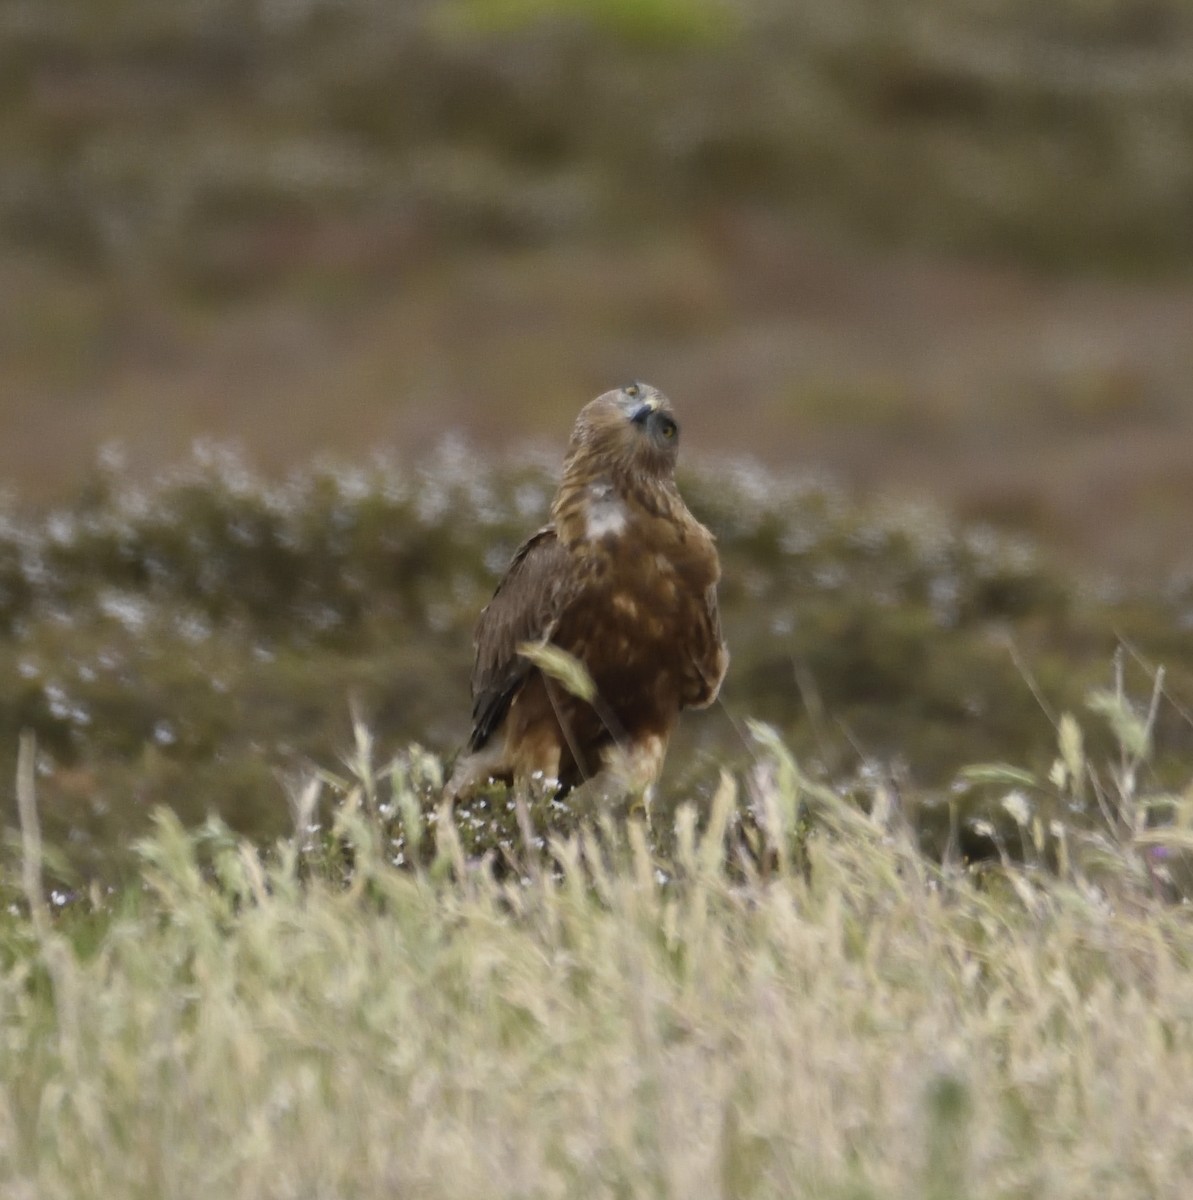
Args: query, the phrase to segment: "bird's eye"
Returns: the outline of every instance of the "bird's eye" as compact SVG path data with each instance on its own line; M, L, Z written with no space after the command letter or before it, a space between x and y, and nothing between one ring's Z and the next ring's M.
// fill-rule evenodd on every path
M627 386L623 389L624 393L629 397L633 399L638 397L640 393L640 387L635 383Z
M663 417L660 422L660 432L663 438L667 440L673 440L676 436L678 431L676 422L671 417Z

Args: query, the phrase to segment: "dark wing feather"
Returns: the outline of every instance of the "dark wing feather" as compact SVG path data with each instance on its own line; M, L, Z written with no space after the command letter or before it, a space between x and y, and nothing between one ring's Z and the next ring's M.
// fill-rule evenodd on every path
M480 615L474 639L475 661L472 677L473 727L469 745L472 752L481 749L502 721L517 690L533 667L516 649L520 643L550 638L566 600L571 577L569 554L559 541L553 526L548 525L531 536L515 554L490 603Z
M706 707L716 699L728 665L728 653L722 633L715 583L706 588L704 599L708 633L708 641L701 639L698 643L699 649L695 664L702 685L687 703L692 707Z

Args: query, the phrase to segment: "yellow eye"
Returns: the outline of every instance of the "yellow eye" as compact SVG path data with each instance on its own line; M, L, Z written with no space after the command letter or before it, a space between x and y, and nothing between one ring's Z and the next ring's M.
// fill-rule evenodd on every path
M674 439L677 434L677 425L675 421L668 417L664 417L660 423L660 431L663 437L668 440Z
M639 386L635 383L627 386L623 389L626 395L631 398L637 398L641 392Z

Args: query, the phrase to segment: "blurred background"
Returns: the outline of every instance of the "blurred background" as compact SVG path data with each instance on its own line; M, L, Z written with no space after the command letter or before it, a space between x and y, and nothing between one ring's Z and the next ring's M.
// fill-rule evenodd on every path
M94 464L99 446L118 441L134 471L176 460L200 434L238 440L266 471L329 452L355 457L381 445L417 455L453 431L494 446L536 438L557 451L580 404L631 376L657 383L681 406L689 453L749 452L780 468L815 465L870 493L927 495L961 515L1032 532L1082 561L1153 572L1186 555L1193 426L1193 10L1185 0L903 0L400 0L6 0L0 25L0 480L25 495L59 495Z
M389 753L415 739L449 758L468 731L469 630L513 548L542 517L574 413L597 392L638 377L670 393L684 422L685 495L721 538L724 616L734 657L722 710L688 719L668 777L676 790L751 752L742 717L764 717L823 778L887 772L929 802L959 796L958 766L995 757L1048 771L1059 711L1086 711L1125 645L1130 688L1145 699L1162 661L1173 706L1161 714L1159 775L1182 785L1193 744L1193 560L1189 539L1193 470L1193 4L1170 0L305 0L4 0L0 24L0 778L11 778L18 729L36 729L49 833L94 864L166 801L192 820L213 808L255 834L285 827L284 775L335 762L351 739L352 697Z

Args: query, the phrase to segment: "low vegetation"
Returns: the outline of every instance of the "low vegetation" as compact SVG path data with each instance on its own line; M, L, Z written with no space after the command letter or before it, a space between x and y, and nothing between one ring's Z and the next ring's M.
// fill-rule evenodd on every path
M353 711L375 732L383 757L414 741L449 759L467 734L471 626L518 541L545 518L551 474L532 462L483 467L464 446L450 445L420 467L315 465L277 482L258 477L232 453L210 447L149 485L104 465L70 503L44 511L8 506L0 530L0 771L11 774L19 731L36 732L44 824L71 887L111 871L156 806L168 805L192 826L214 812L241 833L268 840L286 827L286 789L313 769L334 770L351 743ZM765 720L792 746L811 777L840 785L881 777L897 790L938 855L953 825L968 830L997 806L997 788L957 774L970 763L1006 761L1046 778L1062 713L1076 714L1097 757L1113 748L1111 725L1087 705L1110 692L1142 724L1157 683L1165 698L1152 717L1143 781L1163 791L1182 784L1193 736L1186 713L1193 691L1193 657L1184 634L1189 586L1137 597L1124 588L1075 586L1025 545L918 510L858 506L826 482L776 478L750 465L710 465L683 481L690 504L718 535L724 566L722 608L734 661L718 708L685 718L659 804L708 794L721 768L738 769L752 761L746 718Z
M16 0L0 18L0 87L7 104L0 134L7 183L0 196L0 238L112 280L121 304L153 308L163 290L223 297L298 276L337 286L408 267L437 242L523 244L640 230L689 216L711 221L734 203L757 204L871 239L1012 257L1050 266L1167 270L1191 262L1189 143L1193 91L1187 66L1193 20L1184 0L1131 4L905 3L895 13L869 1L777 3L772 0L408 0L399 6L375 0L265 4L244 0L158 5L149 0L71 0L57 8Z
M465 732L469 627L515 543L544 516L551 476L535 462L488 466L451 444L418 470L321 464L271 482L216 447L147 485L108 461L68 505L41 511L9 505L0 534L0 741L19 799L0 869L0 1191L33 1197L563 1196L980 1200L1184 1197L1190 1170L1193 839L1184 584L1148 596L1061 579L1028 547L920 510L861 508L825 482L776 478L746 464L706 466L684 480L692 506L718 533L725 566L724 613L735 662L720 709L688 716L663 789L647 810L598 814L549 796L491 792L451 811L442 805L443 758Z
M878 782L860 804L808 781L773 733L757 727L758 761L737 780L725 773L708 804L680 806L667 828L605 820L469 855L450 812L423 817L419 778L435 764L418 756L385 773L372 765L366 732L327 833L313 837L314 787L295 803L296 832L262 850L215 822L191 836L164 810L137 849L138 889L78 899L56 918L45 906L38 878L30 755L25 762L25 898L0 925L0 1184L6 1194L45 1197L461 1197L811 1197L829 1200L1183 1198L1193 1162L1186 1120L1193 1107L1193 935L1185 912L1155 887L1163 854L1188 844L1187 824L1148 833L1113 818L1089 830L1024 817L1026 846L1048 846L1052 863L931 864ZM1054 780L1077 789L1096 774L1068 724ZM400 866L386 838L398 827L406 843Z

